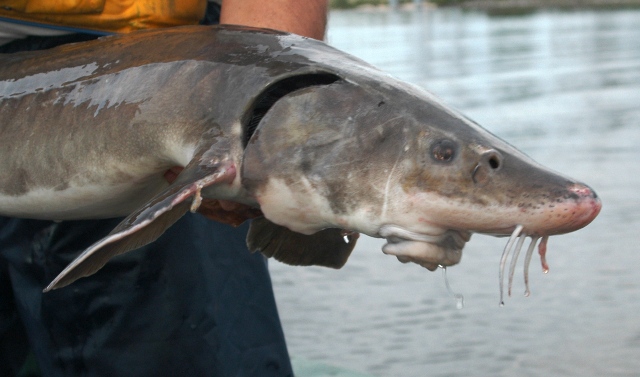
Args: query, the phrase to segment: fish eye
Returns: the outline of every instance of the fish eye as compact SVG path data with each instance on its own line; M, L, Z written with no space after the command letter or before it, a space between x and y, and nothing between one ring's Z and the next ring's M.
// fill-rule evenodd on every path
M446 139L442 139L433 143L431 147L431 156L435 161L440 162L451 162L455 157L457 153L457 145L453 141Z

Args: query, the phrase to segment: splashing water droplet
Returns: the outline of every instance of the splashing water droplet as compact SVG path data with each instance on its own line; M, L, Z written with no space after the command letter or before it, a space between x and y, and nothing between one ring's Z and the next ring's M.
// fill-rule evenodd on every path
M437 266L443 270L443 276L446 288L450 296L452 296L456 301L456 308L459 310L463 308L464 308L464 297L462 294L453 292L453 291L450 286L446 272L446 267L441 265Z
M342 231L341 229L341 235L345 244L350 244L359 238L359 233L357 232L352 231L343 229Z

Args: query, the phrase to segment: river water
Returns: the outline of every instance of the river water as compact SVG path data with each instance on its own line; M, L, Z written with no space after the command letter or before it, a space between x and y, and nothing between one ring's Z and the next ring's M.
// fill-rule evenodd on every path
M403 79L426 88L545 165L591 185L603 199L603 212L590 226L574 233L549 239L549 274L543 274L536 260L530 274L532 296L523 297L522 272L517 273L514 296L507 299L504 308L498 305L498 262L506 240L475 234L465 248L461 263L446 270L453 290L464 295L465 307L458 311L455 300L447 292L441 271L430 272L416 265L403 265L380 251L381 240L362 238L346 266L340 270L292 267L271 261L272 278L291 356L379 376L639 376L640 368L640 10L574 11L540 11L523 15L491 16L484 13L425 9L418 11L335 11L330 14L328 42Z

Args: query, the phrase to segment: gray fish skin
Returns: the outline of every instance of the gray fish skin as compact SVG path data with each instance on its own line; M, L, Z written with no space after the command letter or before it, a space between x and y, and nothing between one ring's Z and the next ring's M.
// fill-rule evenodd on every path
M246 65L238 77L228 77L224 53L215 43L216 31L206 30L211 37L202 47L189 44L190 30L184 29L163 38L163 34L149 33L138 38L110 38L87 44L76 44L49 51L0 56L0 101L1 137L0 158L8 163L7 174L0 175L0 207L3 214L11 216L63 220L69 219L111 217L127 215L167 187L161 173L173 165L186 166L193 158L197 149L211 140L224 140L229 157L239 161L242 153L240 119L251 103L252 95L236 90L240 86L257 95L273 78L269 75L256 75L251 73L268 70ZM241 54L245 46L237 46L237 53ZM163 49L156 49L158 43L163 43Z
M247 241L250 248L290 264L342 267L353 248L358 232L389 240L382 251L431 269L458 263L465 243L474 232L505 236L522 224L524 234L539 237L570 232L586 226L600 211L601 201L590 187L544 168L513 147L450 108L429 93L394 78L357 59L318 41L272 31L225 26L221 27L191 27L136 33L39 52L0 56L0 158L8 165L0 180L0 215L62 220L130 215L107 237L86 250L54 280L47 290L67 285L78 278L92 274L114 256L151 242L189 209L196 209L198 197L225 199L259 207L266 218L253 221ZM249 124L272 87L277 101L265 105L255 132ZM162 173L174 165L187 167L171 186L164 181Z

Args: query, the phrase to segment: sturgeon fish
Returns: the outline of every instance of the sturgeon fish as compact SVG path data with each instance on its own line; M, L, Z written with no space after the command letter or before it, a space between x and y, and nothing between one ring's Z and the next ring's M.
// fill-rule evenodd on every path
M590 187L549 170L423 90L399 80L322 42L280 32L234 26L199 27L141 32L59 47L51 50L0 56L0 158L4 166L0 181L0 215L57 220L129 216L108 235L80 254L45 290L62 287L97 271L112 257L153 241L187 211L197 209L203 197L227 200L259 208L264 216L252 221L247 239L249 248L288 264L341 267L350 255L359 232L388 240L382 250L403 262L415 262L429 269L457 264L472 232L511 237L501 259L500 280L504 279L505 265L511 248L519 252L526 237L532 238L527 257L538 243L543 256L548 236L579 230L595 219L602 202ZM172 185L167 183L162 174L175 165L185 167Z

